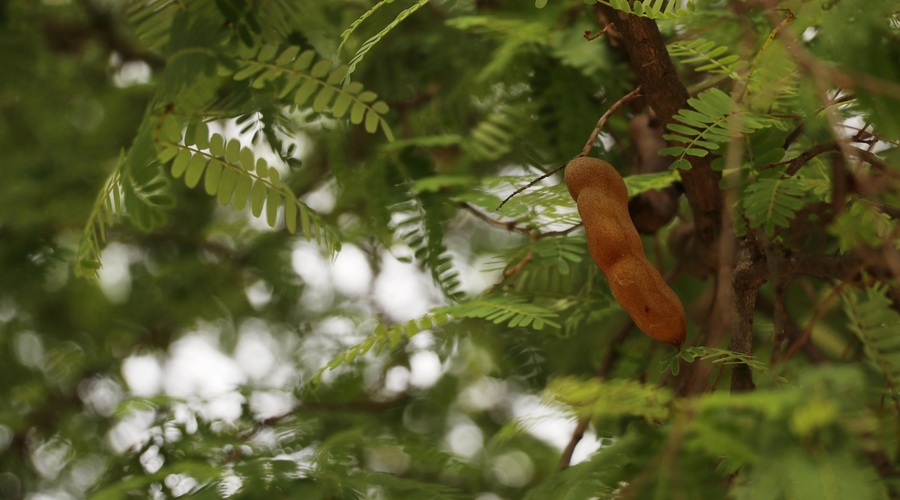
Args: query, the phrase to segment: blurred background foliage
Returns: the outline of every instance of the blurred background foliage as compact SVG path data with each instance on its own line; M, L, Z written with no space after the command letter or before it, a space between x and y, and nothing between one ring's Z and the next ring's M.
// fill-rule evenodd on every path
M886 498L897 496L899 342L897 218L900 62L900 21L893 1L697 1L681 12L679 2L444 0L420 1L222 0L10 0L0 4L0 285L0 497L7 498L622 498ZM769 256L855 257L853 274L801 273L762 286L753 316L754 360L726 350L727 340L706 336L715 316L715 256L693 253L690 205L682 198L669 219L643 236L646 251L669 279L688 311L688 343L678 356L633 328L587 254L575 209L558 175L496 207L506 195L578 154L602 113L636 86L621 39L603 30L608 5L657 18L682 81L694 98L709 89L750 89L734 108L693 108L712 116L745 115L753 127L721 142L698 131L668 130L699 141L721 172L738 247ZM670 162L643 148L664 130L632 127L649 112L640 98L613 115L592 152L619 167L633 196L660 188L680 196L676 175L647 173L648 163ZM729 396L727 379L734 364L752 367L756 391ZM843 152L850 181L837 183L835 163ZM847 203L824 215L819 205L839 197Z

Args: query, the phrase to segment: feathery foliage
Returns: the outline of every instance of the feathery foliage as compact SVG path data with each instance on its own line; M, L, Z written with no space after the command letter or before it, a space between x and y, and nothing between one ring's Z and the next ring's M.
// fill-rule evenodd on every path
M7 2L0 10L0 139L5 175L0 190L0 356L0 496L15 498L896 498L898 463L898 251L900 110L896 5L882 1L684 2L671 0L552 2L385 0L330 2L315 0L81 0L74 2ZM613 296L561 174L531 182L579 153L601 116L606 117L590 151L623 173L632 219L659 222L657 231L639 234L645 255L685 307L688 339L678 351L641 333ZM619 100L639 84L642 94L624 104Z
M700 65L693 69L698 72L706 72L716 75L724 75L734 80L741 79L740 71L747 65L746 61L741 60L738 55L730 54L727 46L718 45L713 41L697 38L699 39L677 41L667 46L669 53L672 57L679 58L683 64Z
M355 70L357 66L365 57L369 51L403 21L417 10L426 4L430 0L418 0L413 5L402 11L397 15L395 19L375 35L362 44L350 61L347 67L345 78L348 78ZM375 10L384 5L385 1L380 1L356 21L341 36L343 46L346 40L357 26L374 12Z
M661 149L658 154L678 157L669 168L676 169L690 168L690 164L684 156L706 157L711 151L717 151L721 145L733 137L738 137L777 124L776 120L739 108L728 95L718 89L713 88L703 92L696 97L688 100L690 107L680 110L671 123L667 124L667 129L672 132L664 135L664 139L682 144Z
M392 131L383 116L389 109L385 102L377 99L377 94L364 90L363 85L353 82L342 88L339 84L348 77L352 68L347 66L334 67L330 60L316 60L316 52L309 50L303 52L299 46L291 46L279 52L277 45L264 45L258 49L249 48L243 51L238 62L239 67L233 78L238 81L250 79L252 87L263 88L268 82L278 79L283 79L277 94L279 99L288 99L294 106L302 107L311 101L311 109L318 113L328 110L336 118L342 118L349 113L350 122L354 124L364 123L365 129L371 133L381 129L389 141L393 139Z
M415 259L419 262L421 267L429 270L434 281L448 299L455 301L463 298L464 294L460 289L459 273L454 269L453 261L443 237L444 231L443 226L444 222L438 214L424 211L421 197L430 196L426 193L421 193L419 198L412 198L403 204L392 207L392 212L398 220L392 228L399 238L406 242L413 251Z
M265 209L266 222L271 227L275 227L278 221L279 209L283 207L282 219L290 234L296 233L299 227L306 240L313 239L332 253L340 249L340 243L337 236L308 205L297 199L282 179L278 170L268 164L264 158L256 157L252 149L241 146L240 141L234 138L227 140L219 133L210 134L206 123L198 123L183 136L181 122L171 114L164 119L158 143L161 148L159 158L162 163L171 163L171 173L174 178L182 178L189 189L198 186L202 178L204 191L221 205L232 205L235 210L242 210L248 206L254 217L260 217Z
M777 229L789 227L791 221L798 210L805 205L807 201L808 185L803 179L796 177L783 178L775 177L756 178L745 187L743 201L744 213L750 223L751 228L762 227L768 237L775 236Z
M435 312L459 318L476 318L485 319L496 324L505 324L509 328L518 328L531 327L536 330L540 330L547 326L559 329L560 324L552 320L558 317L556 313L534 304L528 303L524 298L513 296L488 296L455 305L436 309Z
M888 389L895 399L900 377L900 343L897 332L900 327L900 313L891 308L891 300L887 297L885 288L877 285L861 291L847 291L842 294L844 312L851 321L850 327L864 347L867 358L885 378Z

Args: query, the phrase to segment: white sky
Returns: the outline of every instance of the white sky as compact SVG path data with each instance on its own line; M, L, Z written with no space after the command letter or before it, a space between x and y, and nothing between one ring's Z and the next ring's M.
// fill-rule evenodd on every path
M231 354L222 351L216 326L207 324L201 325L172 344L164 357L158 354L135 354L123 363L123 376L132 395L148 397L161 393L185 399L206 418L230 421L238 418L245 400L235 389L244 384L272 388L254 393L250 406L260 419L286 413L296 404L291 389L297 382L295 360L285 358L282 344L268 331L265 322L255 320L241 324L238 343ZM442 300L431 279L414 264L402 262L386 251L382 258L380 275L374 276L363 252L353 245L346 245L333 261L325 258L314 244L299 242L292 256L293 269L308 285L300 301L314 312L327 310L336 294L363 301L368 299L397 322L419 317ZM383 382L387 393L400 393L410 388L425 389L436 383L445 370L438 356L430 348L433 342L428 331L412 339L409 367L396 366L389 369ZM532 395L514 395L511 404L513 418L521 420L528 432L560 450L564 448L576 424ZM136 256L134 250L114 243L105 250L100 285L111 301L127 300L131 283L128 266ZM447 448L464 457L473 456L483 445L484 438L474 423L462 421L454 424L446 442ZM506 388L485 377L460 395L461 401L469 410L489 410ZM123 450L139 441L151 422L146 415L139 412L113 430L109 438L116 449ZM318 333L328 338L349 337L349 345L336 344L337 353L362 340L363 335L349 319L337 317L320 323ZM498 479L514 484L526 479L511 472L510 465L521 463L521 457L505 457L497 466ZM461 265L464 285L485 287L493 277ZM572 463L584 460L599 447L589 431L577 449ZM247 290L248 297L261 305L269 300L271 292L257 282ZM409 249L397 248L392 254L404 255ZM327 356L316 359L327 362Z
M184 399L205 418L229 421L237 418L246 402L260 419L289 412L296 403L292 389L298 384L298 359L289 357L281 338L276 339L261 320L248 320L239 326L239 339L233 352L227 354L221 348L217 326L202 323L172 344L166 354L136 354L126 359L121 372L132 395L147 397L162 393ZM325 257L315 244L298 241L292 255L292 268L307 284L300 300L302 307L317 313L330 310L336 297L354 300L366 312L381 311L396 323L419 317L445 302L429 276L413 263L402 262L396 257L411 256L411 249L400 246L382 254L379 274L375 276L365 254L358 247L347 243L333 260ZM432 348L431 332L422 332L410 341L409 367L391 366L382 382L386 393L400 393L412 388L425 389L436 383L446 369ZM356 325L347 318L333 317L318 324L304 341L302 365L314 363L316 369L336 354L361 341L376 324ZM540 403L536 396L511 394L512 417L521 420L530 433L561 450L567 443L576 424L557 410ZM131 291L130 265L142 259L139 251L133 247L112 242L104 250L98 284L112 303L126 302ZM108 437L116 450L124 450L145 438L152 419L148 413L138 411L114 428ZM447 437L447 448L463 456L471 456L482 447L484 438L476 425L461 417ZM453 250L453 240L450 247L464 290L477 294L496 281L497 276L467 264L469 257ZM472 411L472 404L486 410L504 398L498 397L507 389L483 378L461 396ZM515 471L529 468L518 455L500 458L492 471L500 481L512 486L528 479ZM335 205L335 185L327 184L303 198L306 203L321 213L329 213ZM273 292L262 280L247 287L247 297L253 307L264 307ZM589 431L576 450L573 463L585 459L599 447ZM256 388L248 403L236 389L247 383ZM247 215L249 225L263 231L271 230L265 223ZM232 125L211 128L233 137L237 132ZM300 139L298 155L303 155L307 145ZM371 368L380 372L383 368L375 362ZM192 420L185 406L183 419ZM134 79L142 78L138 67Z

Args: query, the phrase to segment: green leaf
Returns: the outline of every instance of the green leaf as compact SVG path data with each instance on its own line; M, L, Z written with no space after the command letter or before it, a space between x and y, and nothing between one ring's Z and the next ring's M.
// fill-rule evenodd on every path
M359 101L353 103L351 110L350 120L352 124L357 124L361 123L366 115L367 108L365 104Z
M172 176L175 178L179 178L185 173L192 158L191 151L187 149L183 149L179 151L172 165Z
M248 79L252 77L266 68L261 65L252 64L246 66L242 69L234 74L233 79L237 81L240 81Z
M249 171L252 171L255 163L255 160L253 152L249 147L244 147L240 149L239 158L239 162L242 168Z
M165 117L161 125L160 133L162 139L174 143L180 142L182 138L182 122L174 116L170 114Z
M275 58L278 49L277 45L271 44L265 44L260 50L256 58L259 62L266 62L270 61Z
M252 178L246 175L237 175L235 183L233 203L234 203L234 208L239 211L244 209L249 199L253 183Z
M258 158L256 162L255 169L259 178L264 179L269 175L271 171L265 159L263 158Z
M224 137L218 133L214 133L211 137L209 143L210 154L216 157L223 157L225 154L225 144Z
M241 145L239 140L235 138L231 138L228 142L225 148L225 152L224 156L226 161L231 164L238 164L241 159Z
M369 109L366 114L365 121L365 128L367 132L372 133L376 132L380 121L380 117L378 115L373 109Z
M314 64L310 72L310 77L317 79L321 79L325 77L328 73L332 66L331 61L327 60L321 60Z
M222 165L217 162L213 161L209 163L209 164L206 170L205 181L205 191L210 195L214 195L216 194L223 169Z
M296 202L292 202L291 200L286 200L284 207L284 214L285 224L290 234L296 234L297 224L297 211L298 211Z
M255 217L259 217L261 215L268 192L267 187L263 181L256 181L253 185L250 195L250 202L251 212Z
M294 59L299 53L301 49L299 46L293 45L287 48L279 55L274 64L278 66L286 66L291 63Z
M201 122L196 125L194 132L194 144L201 150L206 149L210 147L209 132L207 124L203 122Z
M338 93L338 94L332 109L332 113L334 117L340 119L346 114L350 107L353 101L350 95L343 93Z
M187 187L192 188L198 184L205 169L207 164L207 159L201 154L196 154L191 159L187 167L184 180Z
M332 98L335 94L335 90L330 87L325 87L319 92L313 102L312 107L313 111L317 112L321 112L325 110L328 106Z
M300 221L303 234L306 239L310 240L312 236L311 232L309 216L305 208L301 207L300 214Z
M277 220L278 209L281 203L281 196L273 189L268 191L266 203L266 208L267 222L270 227L275 227Z
M171 146L167 146L160 150L157 157L160 163L165 164L175 158L179 151L178 147Z
M300 87L295 94L294 99L294 103L298 106L302 106L316 90L318 87L318 82L313 79L309 79Z
M292 68L297 71L303 71L309 68L316 56L315 51L311 50L307 50L300 55L293 63Z
M230 168L225 168L221 174L216 192L217 202L223 206L228 205L236 188L238 175L236 171Z

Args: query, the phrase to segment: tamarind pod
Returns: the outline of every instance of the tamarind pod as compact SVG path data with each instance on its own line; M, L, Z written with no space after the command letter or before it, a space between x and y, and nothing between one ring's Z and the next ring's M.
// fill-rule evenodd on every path
M679 299L652 264L646 258L639 234L631 220L627 209L628 199L625 183L614 167L607 162L595 158L577 157L566 166L565 177L567 188L575 201L584 224L590 255L606 277L612 292L617 301L644 333L653 338L679 347L684 342L686 329L684 309Z
M631 256L644 254L640 237L631 221L624 205L610 197L602 190L595 187L589 187L581 190L576 200L579 213L584 223L589 252L593 260L606 275L616 263Z
M652 338L680 348L686 336L686 323L684 310L680 300L673 290L667 285L663 277L644 255L640 255L621 260L614 265L610 271L605 273L611 290L617 301L643 332Z
M588 187L597 187L618 206L626 206L628 199L627 188L621 176L612 165L605 161L589 157L576 157L567 164L564 172L565 182L571 196L577 202L578 196L582 189Z

